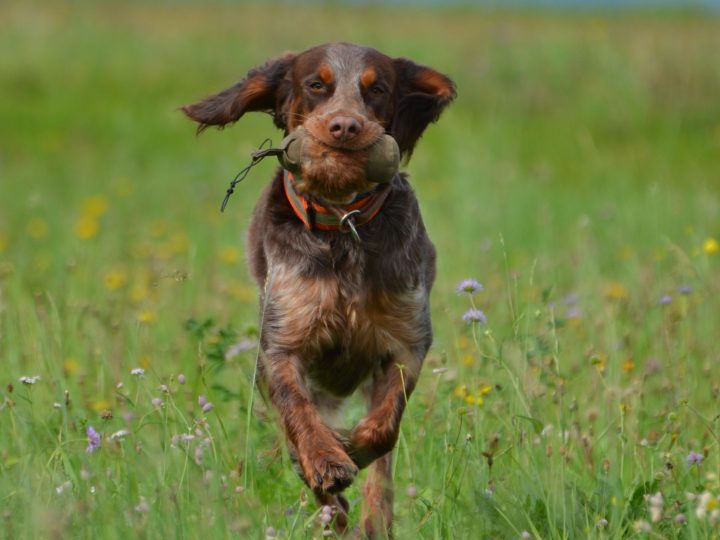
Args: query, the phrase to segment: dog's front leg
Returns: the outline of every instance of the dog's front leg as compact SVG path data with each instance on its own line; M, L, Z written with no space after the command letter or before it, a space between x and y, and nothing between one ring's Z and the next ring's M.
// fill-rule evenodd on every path
M350 455L359 468L364 468L374 461L392 450L398 438L400 424L406 403L415 387L423 358L408 351L402 354L393 355L386 363L382 370L376 373L366 395L369 409L367 414L350 432L346 446Z
M301 376L299 359L290 354L266 354L266 363L269 397L281 415L287 437L297 453L297 459L305 480L311 489L317 494L339 492L350 485L359 470L346 452L334 431L324 424L314 404Z

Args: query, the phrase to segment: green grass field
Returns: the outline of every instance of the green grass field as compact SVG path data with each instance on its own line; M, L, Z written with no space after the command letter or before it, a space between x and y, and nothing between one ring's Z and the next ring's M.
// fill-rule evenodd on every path
M460 98L425 135L408 167L439 254L439 276L432 297L436 340L407 411L395 455L396 539L711 538L720 532L720 400L720 245L720 19L674 13L611 15L357 8L235 7L227 4L3 2L0 13L0 538L264 538L270 526L279 538L321 538L313 497L292 472L274 416L252 389L257 333L256 294L244 264L244 234L254 202L274 169L269 159L251 173L221 215L218 208L228 181L246 164L248 153L268 136L281 140L265 115L250 115L223 132L211 130L198 138L177 107L228 86L267 57L334 39L369 44L393 56L408 56L452 75ZM485 288L471 297L454 291L461 278L477 278ZM472 303L487 314L487 324L471 326L460 320ZM349 489L354 522L359 516L360 490ZM100 435L100 448L87 453L89 427ZM358 402L347 408L348 423L363 414ZM200 395L215 406L201 410Z

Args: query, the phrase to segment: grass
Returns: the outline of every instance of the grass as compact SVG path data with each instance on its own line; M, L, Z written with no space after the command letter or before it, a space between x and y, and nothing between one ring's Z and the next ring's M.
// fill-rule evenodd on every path
M290 468L273 415L252 392L257 326L256 294L243 263L243 236L255 199L274 166L263 162L237 190L224 215L218 209L226 185L256 145L273 132L268 117L252 114L230 129L198 137L176 108L233 83L251 66L283 51L339 39L367 44L438 67L457 80L460 98L424 138L409 166L428 228L439 250L439 276L432 298L436 338L417 390L410 402L395 455L396 538L608 538L631 537L702 539L717 535L720 455L718 445L719 274L720 68L720 20L689 14L574 15L452 10L394 10L140 3L5 3L0 6L0 484L0 538L264 538L269 526L282 538L318 538L321 533L311 497ZM485 288L471 297L454 292L459 279L478 278ZM468 325L460 319L471 303L487 314L487 325ZM101 434L100 449L87 453L89 426ZM359 517L359 488L349 490L353 521ZM201 394L215 406L204 413L198 401ZM690 451L703 455L700 463L688 465ZM347 416L358 419L359 404L350 405ZM23 384L19 377L37 375L36 384Z

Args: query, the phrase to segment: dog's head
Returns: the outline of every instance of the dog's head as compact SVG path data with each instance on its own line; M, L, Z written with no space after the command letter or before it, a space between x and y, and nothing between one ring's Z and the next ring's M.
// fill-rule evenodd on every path
M183 107L185 113L200 124L199 132L212 125L221 127L236 121L246 112L261 111L272 114L276 125L287 133L302 125L312 139L313 165L303 172L303 183L299 188L336 200L344 200L367 187L363 178L365 150L386 132L396 139L402 156L408 159L427 125L435 120L456 95L454 83L446 76L431 68L419 65L405 58L392 59L373 49L344 43L332 43L318 46L297 54L289 53L253 69L236 85L196 103Z

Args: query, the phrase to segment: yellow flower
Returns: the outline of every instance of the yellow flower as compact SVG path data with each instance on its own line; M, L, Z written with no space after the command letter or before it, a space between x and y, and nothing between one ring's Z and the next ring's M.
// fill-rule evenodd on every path
M65 374L69 376L75 374L79 368L79 364L74 358L70 357L64 361L63 368Z
M74 230L77 237L84 240L90 239L96 236L99 230L99 225L95 217L89 216L83 216L76 221Z
M41 218L32 218L27 225L27 232L30 237L35 239L39 239L43 238L48 235L49 228L47 222Z
M150 357L147 355L142 355L138 360L139 366L145 369L149 368L150 364Z
M598 353L600 354L593 355L590 360L592 365L594 366L599 373L604 373L605 369L607 357L604 353Z
M218 254L219 258L223 263L231 265L237 264L240 259L241 254L239 249L234 246L226 246L221 248Z
M91 403L91 407L93 410L98 412L109 409L111 407L111 403L108 401L104 399L99 399L97 400L96 400Z
M83 216L90 218L97 218L103 215L107 211L108 205L106 198L102 195L94 195L84 200L83 205Z
M453 393L455 397L462 398L467 397L468 393L466 385L462 384L463 385L458 385L455 389Z
M469 394L464 398L466 403L473 405L474 404L478 405L482 405L485 403L484 402L483 398L479 396L475 396L471 394Z
M635 364L631 357L629 358L624 361L622 366L623 370L627 373L633 372L635 368Z
M608 284L605 289L605 294L607 298L614 300L622 300L628 298L628 289L621 283L616 281Z
M703 250L706 254L711 255L717 254L720 250L720 243L714 238L707 238L703 244Z
M104 277L104 283L106 288L110 290L115 290L120 288L126 284L127 278L126 273L120 270L113 270L106 273Z
M155 313L149 310L144 310L139 312L137 316L137 320L141 323L149 324L155 321L156 317Z
M462 363L467 366L469 366L473 364L475 360L475 358L473 354L465 354L462 359Z
M479 390L478 390L480 395L485 395L489 393L492 389L492 386L488 384L484 384L480 386Z

